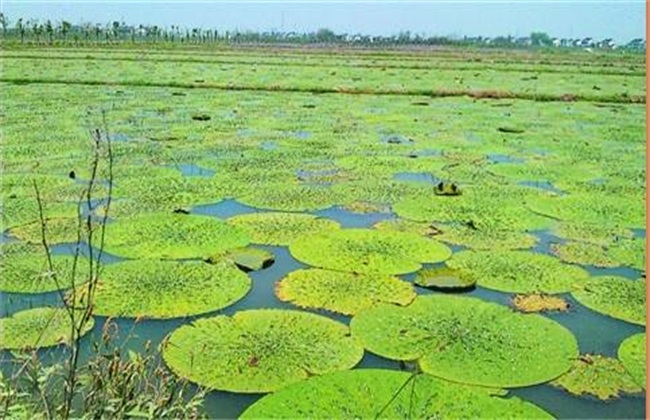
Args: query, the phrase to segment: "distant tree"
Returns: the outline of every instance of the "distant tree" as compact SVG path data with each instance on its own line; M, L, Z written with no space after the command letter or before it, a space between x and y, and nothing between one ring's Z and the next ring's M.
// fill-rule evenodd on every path
M530 35L531 43L532 45L537 46L550 46L552 43L552 39L547 33L543 32L532 32Z
M47 33L49 41L50 44L54 43L53 42L54 29L52 24L50 20L47 20L45 24L45 32Z
M71 32L72 27L71 23L66 21L62 21L60 24L60 31L62 36L64 40L67 38L67 34Z
M33 34L36 38L37 43L40 42L41 35L43 34L44 29L43 25L39 24L38 21L33 21L32 24L32 32Z
M19 18L16 23L15 27L17 32L19 32L21 41L22 44L24 42L24 38L26 29L23 23L23 18Z
M0 25L2 29L2 33L4 37L6 34L7 28L9 24L9 22L5 15L3 15L5 14L0 12Z
M326 43L335 41L336 39L336 35L332 30L325 28L321 28L316 32L315 36L315 40L318 42L322 42Z

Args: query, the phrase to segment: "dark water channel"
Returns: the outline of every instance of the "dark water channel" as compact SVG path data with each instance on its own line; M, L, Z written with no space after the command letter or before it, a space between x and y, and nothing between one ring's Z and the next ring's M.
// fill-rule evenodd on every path
M286 247L268 246L258 246L274 254L275 262L269 267L249 274L253 281L253 287L246 296L234 305L218 311L194 317L165 320L138 320L120 318L116 320L119 330L119 342L127 349L141 351L149 340L156 347L167 335L180 326L198 318L222 314L231 315L238 311L263 308L297 309L292 305L280 301L274 294L274 285L291 271L308 267L293 258ZM607 403L588 397L578 398L547 384L511 390L512 394L533 402L559 418L645 418L645 396L625 396ZM617 320L597 313L580 304L568 294L561 296L570 302L570 312L544 315L558 322L570 330L576 336L581 353L594 353L614 357L622 340L634 334L645 331L643 327ZM206 396L205 407L211 418L235 418L251 404L264 395L258 394L238 394L213 390ZM61 304L59 292L32 295L15 293L0 293L0 315L4 317L25 309L41 306L56 306ZM357 214L337 206L312 213L337 220L343 227L369 227L378 221L396 217L390 213ZM225 218L240 214L263 211L240 203L235 200L225 200L215 204L193 207L192 213ZM366 351L365 355L356 368L379 368L399 370L409 369L403 363L389 360ZM465 295L510 306L511 294L478 287ZM84 359L90 355L91 343L99 341L106 318L97 316L94 330L84 337ZM534 251L548 254L550 244L563 241L546 231L534 232L540 240ZM54 361L61 358L64 349L57 347L39 351L43 362ZM349 325L351 317L322 310L309 310ZM53 247L54 254L69 254L74 252L74 244L60 244ZM636 279L640 273L636 270L622 268L616 274ZM109 264L120 262L121 258L105 253L102 262ZM0 353L0 361L5 362L12 359L11 353L5 351ZM423 295L435 293L427 289L415 286L417 293ZM413 281L414 272L401 276L405 281ZM12 241L10 237L3 235L2 242ZM3 370L7 370L10 363L2 363ZM646 234L644 230L634 233L639 236ZM452 247L455 253L463 247Z

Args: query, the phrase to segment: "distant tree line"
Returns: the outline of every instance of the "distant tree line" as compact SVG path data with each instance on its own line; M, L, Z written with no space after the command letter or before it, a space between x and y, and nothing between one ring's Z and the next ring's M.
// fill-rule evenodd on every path
M115 21L104 24L94 24L90 23L74 24L63 20L57 22L18 18L15 22L10 22L4 14L0 13L1 36L5 41L13 40L21 43L58 45L63 44L108 43L170 43L193 44L221 43L234 44L240 43L281 44L333 44L361 46L419 45L429 46L445 45L511 48L575 48L620 49L645 52L645 39L638 38L619 46L610 38L595 40L591 38L555 38L543 32L533 32L527 37L502 36L494 37L472 37L454 38L442 36L427 36L406 31L390 36L375 36L359 34L338 34L329 29L323 28L314 32L268 31L264 32L194 28L182 28L176 24L166 28L156 25L128 25L123 22Z

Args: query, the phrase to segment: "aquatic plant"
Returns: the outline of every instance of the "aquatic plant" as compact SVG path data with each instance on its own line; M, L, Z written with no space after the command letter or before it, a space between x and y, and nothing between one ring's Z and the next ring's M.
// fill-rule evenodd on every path
M70 343L72 326L70 317L64 308L45 307L25 310L16 313L8 317L0 318L0 349L25 350L47 347ZM84 325L78 324L81 329L82 335L93 329L94 321L91 317Z
M646 333L639 333L631 336L625 339L618 348L618 357L626 369L634 379L638 385L645 389L646 385L646 375L647 371L646 366Z
M445 266L441 267L437 267L424 269L417 272L414 283L419 286L442 291L465 291L473 289L476 284L476 279L468 275L461 272Z
M223 251L207 258L206 262L213 264L218 264L224 260L229 261L236 265L239 269L246 272L259 270L267 267L273 264L275 258L273 253L259 248L249 247L237 248Z
M537 237L525 232L505 228L497 223L493 228L491 222L480 224L478 228L473 222L464 224L450 224L440 225L442 233L435 238L441 241L455 245L461 245L471 249L482 250L504 250L525 249L532 248L538 241Z
M58 217L46 219L45 229L45 233L48 239L51 244L76 242L78 238L78 230L81 229L81 238L87 237L87 225L79 222L76 218L65 218ZM40 221L35 221L9 229L8 233L12 236L25 242L33 244L40 244L42 240L42 226ZM92 229L97 230L97 223L93 223Z
M406 361L417 360L423 372L456 382L494 387L519 387L542 383L555 378L567 371L578 354L577 340L569 331L556 322L536 314L519 314L504 306L474 298L446 294L438 295L418 296L407 308L384 304L361 312L354 317L350 325L354 337L358 337L369 351L387 358Z
M528 313L533 312L559 311L562 312L568 311L569 307L569 303L564 299L562 297L550 295L542 293L531 293L529 294L521 294L515 295L512 299L513 306L519 311Z
M586 394L594 396L601 400L607 400L619 397L621 393L626 393L633 394L642 392L642 388L636 383L619 360L599 355L592 355L586 354L579 357L568 372L551 382L553 386L564 389L574 395L582 395Z
M223 250L245 246L249 243L248 236L240 229L229 225L224 222L212 217L166 213L151 213L117 220L106 227L106 250L114 255L136 258L160 258L164 259L205 258Z
M215 264L193 261L184 262L147 260L132 260L106 266L102 271L94 299L94 314L103 316L141 318L177 318L210 312L227 307L244 297L251 287L251 279L230 261L221 261ZM85 295L80 292L77 297L83 302Z
M384 220L373 225L373 228L381 231L391 231L411 233L427 237L434 237L444 232L437 226L431 223L421 222L417 222L405 219L397 219Z
M572 292L572 296L582 304L587 307L597 312L635 324L645 325L646 321L646 283L645 279L634 280L613 276L598 276L591 279Z
M312 211L326 208L332 206L336 201L335 195L329 187L315 187L299 184L295 185L287 183L268 183L262 188L256 188L249 193L237 197L238 200L244 204L258 208L282 211Z
M280 300L292 303L303 308L316 308L329 310L347 315L353 315L364 309L374 307L381 303L391 303L404 306L408 304L417 296L411 284L407 282L391 276L371 274L358 274L318 269L308 269L291 272L276 285L275 291L276 295Z
M245 410L241 419L272 418L495 418L506 419L529 418L553 418L550 414L537 406L517 397L506 397L506 391L463 385L445 381L426 374L411 375L405 372L377 369L357 369L349 371L334 372L290 385L260 399Z
M2 274L0 281L0 291L7 292L34 294L66 289L72 287L74 283L78 285L88 281L88 264L80 257L78 266L74 269L74 256L55 255L51 257L55 273L50 272L47 259L42 250L36 247L25 246L20 244L4 244L2 248L3 254L0 260L0 270Z
M163 344L162 355L169 368L178 375L211 389L250 393L271 392L314 375L353 368L363 356L363 348L356 338L351 337L347 326L322 316L297 311L261 309L236 312L232 317L220 316L199 319L172 332Z
M446 263L449 267L454 268L478 279L478 285L491 289L514 293L530 293L541 292L551 294L568 292L583 284L588 279L588 273L581 268L563 263L557 259L550 256L524 251L462 251L455 254Z
M443 261L451 256L450 249L436 241L408 233L358 229L342 229L303 236L290 244L289 249L292 255L298 260L317 267L360 273L391 274L399 274L411 272L419 269L422 263L430 263Z
M631 230L623 227L611 224L591 224L580 222L561 222L555 224L552 229L553 233L559 237L571 240L591 243L603 246L607 246L618 239L627 239L632 238L633 234Z
M552 253L562 260L569 263L584 265L592 265L598 267L615 267L621 265L612 259L607 249L598 245L584 242L568 242L563 244L552 244L551 249Z
M235 216L228 219L228 223L244 230L250 237L252 242L262 244L284 246L288 245L295 240L304 235L311 234L326 230L338 229L341 226L335 221L306 214L271 212L265 212L263 213L254 213Z

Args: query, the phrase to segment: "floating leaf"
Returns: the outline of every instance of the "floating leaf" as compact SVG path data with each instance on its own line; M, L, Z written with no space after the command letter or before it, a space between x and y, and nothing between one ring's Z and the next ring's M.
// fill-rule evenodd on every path
M168 366L178 375L212 389L249 393L270 392L313 375L318 375L333 371L349 369L356 365L363 356L363 348L356 338L351 337L347 326L319 315L296 311L262 309L238 312L234 315L199 319L172 332L163 349L163 357Z
M229 306L244 297L251 287L251 279L230 261L220 261L213 265L204 262L190 261L186 262L145 260L134 260L109 265L103 268L98 286L95 293L95 310L96 315L141 318L170 318L190 316L213 311Z
M562 297L549 295L542 293L532 293L530 294L517 295L512 298L512 302L515 308L522 312L530 313L531 312L559 311L563 312L567 311L569 307L569 303L564 299Z
M478 279L478 284L483 287L506 292L519 293L527 293L542 292L551 294L567 292L584 283L588 277L588 272L578 267L562 263L558 259L545 255L522 251L463 251L453 255L447 263L449 267L454 268Z
M247 232L251 238L252 242L261 244L272 245L286 246L301 236L327 230L339 229L340 225L337 222L312 215L306 214L271 212L264 213L254 213L235 216L227 220L229 224L239 227Z
M646 280L634 280L613 276L600 276L592 278L579 289L572 292L572 295L583 305L597 312L619 319L636 324L645 325L646 321Z
M468 275L448 267L438 267L434 268L424 269L417 273L414 281L416 285L442 291L465 291L473 289L476 284L476 280Z
M622 342L618 350L618 357L625 367L635 380L637 384L645 388L646 386L646 375L647 371L646 366L646 333L640 333L629 337Z
M291 244L289 248L292 255L297 259L308 264L323 268L362 273L400 274L415 271L421 267L421 263L430 263L443 261L451 255L449 248L433 240L427 239L414 234L407 233L359 229L344 229L336 231L323 232L313 235L304 236Z
M415 298L416 294L411 284L395 277L373 274L357 274L317 269L295 270L276 285L276 294L280 300L290 302L301 307L326 309L348 315L357 313L364 309L374 307L383 302L401 305L407 305Z
M224 250L246 246L249 242L247 235L240 229L229 225L213 217L164 213L152 213L118 220L108 225L106 231L106 250L114 255L136 258L158 258L165 259L204 258Z
M417 360L422 371L451 381L493 387L520 387L542 383L555 378L568 370L578 354L577 342L571 332L552 320L535 314L519 314L504 306L474 298L450 295L418 296L408 307L382 305L362 312L355 316L350 325L354 336L359 337L369 351L387 358L406 361Z
M552 382L552 385L566 390L570 393L576 395L582 395L586 394L595 396L602 400L607 400L619 397L621 393L638 393L642 392L642 388L638 386L619 360L599 355L581 355L574 363L573 367L566 373Z
M48 308L36 308L18 312L9 317L0 318L0 348L13 350L41 348L70 343L72 325L67 309L46 307ZM81 330L82 335L91 330L95 322L91 317ZM80 312L76 316L78 326L82 316Z
M224 259L233 263L242 270L246 272L259 270L268 267L273 264L275 257L271 252L262 249L250 247L243 248L238 248L219 253L210 257L205 261L213 264L218 263Z
M241 419L276 418L352 418L359 419L382 418L485 418L511 419L532 418L538 419L553 418L550 414L535 405L516 397L503 398L504 392L448 382L426 374L412 375L405 372L375 369L357 369L349 371L335 372L290 385L262 398L247 408L242 415Z

